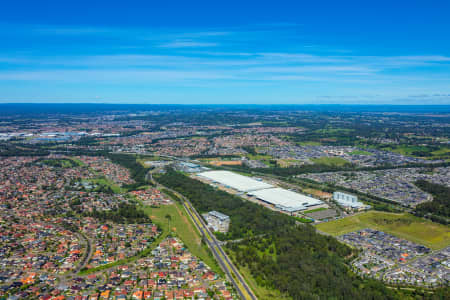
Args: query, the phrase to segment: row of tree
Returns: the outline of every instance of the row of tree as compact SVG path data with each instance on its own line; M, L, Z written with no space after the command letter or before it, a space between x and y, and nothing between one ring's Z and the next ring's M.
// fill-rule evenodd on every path
M106 210L99 211L94 209L92 212L85 213L85 215L96 218L103 221L110 221L121 224L129 223L130 224L136 224L151 223L151 220L147 214L143 211L137 208L136 204L130 204L121 202L116 209L105 211Z

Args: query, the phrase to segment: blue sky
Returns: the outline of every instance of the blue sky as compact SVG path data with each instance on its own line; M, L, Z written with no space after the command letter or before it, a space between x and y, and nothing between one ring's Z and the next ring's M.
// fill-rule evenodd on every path
M376 104L450 104L450 1L369 1L300 1L196 1L69 1L26 1L16 0L3 3L0 12L0 102L60 102L140 103L295 104L309 103Z

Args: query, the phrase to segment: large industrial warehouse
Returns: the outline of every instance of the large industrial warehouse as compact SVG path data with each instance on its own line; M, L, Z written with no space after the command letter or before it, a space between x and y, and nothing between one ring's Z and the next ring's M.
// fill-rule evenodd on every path
M208 171L197 174L211 181L216 182L224 186L229 187L241 192L248 192L263 189L272 188L273 186L267 183L253 179L252 178L228 171Z
M251 196L253 196L264 202L269 203L282 210L292 212L306 209L310 207L317 206L323 204L323 202L317 199L304 195L291 191L281 188L270 188L268 189L264 189L251 192L247 193Z
M220 184L222 186L231 188L240 192L245 192L248 196L257 198L259 200L272 205L276 208L290 213L307 209L313 207L317 207L324 204L322 201L299 193L274 186L265 182L261 181L229 171L205 171L197 175L211 182Z

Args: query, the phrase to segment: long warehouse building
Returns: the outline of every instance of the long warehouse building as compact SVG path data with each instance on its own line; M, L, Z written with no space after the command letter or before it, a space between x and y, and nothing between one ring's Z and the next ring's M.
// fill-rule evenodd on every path
M308 209L308 208L324 204L323 202L317 199L301 194L288 190L281 188L269 188L271 189L266 189L249 192L248 195L253 196L264 202L274 205L275 207L285 211L292 212Z
M309 208L324 205L324 202L314 198L292 191L274 186L265 182L258 180L229 171L207 171L197 174L197 175L211 182L220 184L220 185L231 188L240 192L244 192L249 196L257 198L259 200L272 205L276 208L288 212L294 212L308 209Z
M208 171L197 174L200 176L205 178L209 180L234 189L241 192L247 192L264 189L271 188L273 187L273 185L254 179L250 177L241 175L233 172L227 171Z

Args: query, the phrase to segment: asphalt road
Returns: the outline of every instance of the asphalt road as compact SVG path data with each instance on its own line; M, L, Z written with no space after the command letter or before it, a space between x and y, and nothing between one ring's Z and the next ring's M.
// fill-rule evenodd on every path
M86 266L92 256L93 252L94 249L93 249L91 240L84 235L80 233L78 233L76 234L80 237L78 238L85 240L87 250L82 260L74 271L73 273L75 274L79 272L80 270Z
M235 287L237 292L242 299L248 299L257 300L257 298L254 294L230 259L222 248L219 242L207 227L202 218L195 209L187 198L175 191L162 185L161 186L171 191L183 200L183 205L192 220L199 231L221 267L229 279Z
M193 219L203 236L205 236L207 242L215 257L221 264L224 270L227 274L229 278L233 281L236 288L242 299L257 299L250 288L229 258L213 234L209 230L206 225L191 204L191 203L185 200L183 204L191 217ZM195 218L193 214L197 216ZM244 292L242 289L243 286Z

